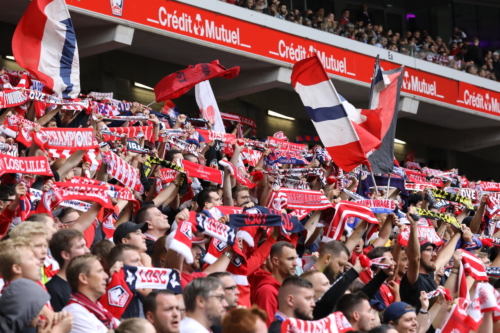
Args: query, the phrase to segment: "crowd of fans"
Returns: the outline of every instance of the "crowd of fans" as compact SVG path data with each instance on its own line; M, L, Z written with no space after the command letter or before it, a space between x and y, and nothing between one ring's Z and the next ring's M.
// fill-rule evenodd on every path
M363 4L356 14L346 9L342 11L340 19L335 20L334 13L325 13L324 8L320 8L316 11L309 9L302 11L296 8L289 10L286 5L278 0L231 0L221 0L227 3L231 3L278 18L351 39L381 48L407 55L496 81L500 80L500 51L483 50L479 45L479 40L476 36L472 38L459 28L455 27L452 33L452 38L447 42L437 35L434 39L427 30L408 31L404 33L390 29L384 29L383 25L374 20L367 5Z
M464 284L460 274L465 258L476 258L480 267L468 272L465 294L470 292L476 305L478 294L486 291L495 298L494 306L481 310L477 333L493 332L500 322L493 311L500 311L496 302L500 282L493 274L488 282L478 276L487 266L500 266L498 248L492 242L499 236L498 217L493 210L499 183L469 182L457 170L442 171L407 163L407 169L395 167L390 186L370 186L370 179L376 180L359 168L347 174L337 167L329 155L316 141L306 145L290 143L283 133L261 139L243 137L251 132L235 121L226 123L226 134L211 132L212 124L183 115L170 101L158 112L143 105L115 100L107 93L88 94L91 102L87 110L64 109L50 106L0 109L0 275L3 286L0 297L0 332L283 333L284 325L297 325L294 321L327 320L342 331L399 333L433 332L451 321L447 319L462 295ZM54 138L63 146L68 138L63 131L91 131L99 145L96 152L98 166L94 168L86 149L55 156L45 145ZM24 72L4 70L1 74L4 86L27 78ZM49 162L52 175L41 175L41 164L20 164L23 158L38 157ZM127 164L137 171L142 189L128 183L134 174L121 178ZM112 213L95 194L102 187L111 195ZM336 213L348 206L351 211L363 208L362 215L338 217ZM444 200L444 190L467 190ZM293 332L311 332L305 326L286 326ZM106 109L121 109L120 115L108 116ZM280 154L286 151L294 156L291 162ZM71 197L83 190L90 196ZM221 168L224 172L219 181L216 176Z

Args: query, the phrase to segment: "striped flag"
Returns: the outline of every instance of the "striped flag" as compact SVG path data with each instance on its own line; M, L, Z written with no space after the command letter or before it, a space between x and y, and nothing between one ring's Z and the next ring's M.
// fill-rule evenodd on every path
M32 73L48 88L54 91L60 98L77 98L80 92L80 80L79 57L74 28L68 9L64 0L34 0L29 4L14 33L12 44L13 53L18 64Z
M332 84L317 55L298 62L294 66L291 79L293 87L300 96L305 108L317 131L321 140L337 165L345 171L349 172L360 164L370 165L367 154L380 145L381 140L373 135L359 124L366 121L366 118L353 107L346 110L344 103Z

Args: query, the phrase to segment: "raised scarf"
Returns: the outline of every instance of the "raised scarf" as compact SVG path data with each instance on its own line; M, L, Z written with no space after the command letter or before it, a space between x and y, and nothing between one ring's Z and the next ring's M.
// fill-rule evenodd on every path
M306 165L310 163L303 157L302 152L298 151L286 150L275 149L268 157L268 161L269 165L273 165L277 163L284 164L295 164Z
M473 210L474 208L472 204L471 199L463 196L452 193L447 192L443 190L433 189L432 192L433 196L437 199L443 199L449 201L456 202L461 204L468 208L469 210Z
M282 208L297 209L305 209L320 210L333 207L330 202L322 192L309 190L302 190L283 188L278 191L272 191L267 206L276 210L281 210Z
M13 173L32 174L48 176L53 176L50 166L45 156L27 157L17 157L6 155L0 153L0 176L7 173Z
M109 134L103 135L105 141L111 141L110 135L121 137L125 135L129 138L140 138L145 137L145 139L151 142L154 142L154 135L152 126L131 126L127 127L110 127L106 129L113 134Z
M256 183L252 183L249 179L243 176L239 171L232 163L225 160L220 160L218 163L224 167L226 167L230 173L237 181L243 185L249 187L247 188L253 189L253 188L258 185Z
M297 318L289 318L283 321L281 325L281 333L320 333L318 332L327 333L342 333L346 332L353 331L353 329L346 317L340 312L335 312L322 319L314 321L295 319Z
M172 137L167 140L168 143L177 147L182 151L193 154L198 157L198 147L194 144L188 143L175 137Z
M368 207L373 211L371 212L373 212L377 214L386 213L384 214L389 214L395 210L396 206L393 200L385 199L377 199L375 200L357 200L354 202Z
M102 153L103 160L107 165L107 172L116 179L127 187L142 193L144 190L143 185L141 184L139 175L138 171L113 152L110 151Z

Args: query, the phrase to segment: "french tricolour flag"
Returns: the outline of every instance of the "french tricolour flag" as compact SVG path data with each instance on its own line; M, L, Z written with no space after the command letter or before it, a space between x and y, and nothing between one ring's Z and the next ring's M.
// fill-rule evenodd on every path
M332 84L317 55L298 62L294 65L291 79L293 86L300 97L317 131L322 142L337 165L347 172L362 164L369 165L367 154L381 143L381 139L376 137L360 125L366 122L367 118L353 107L346 107Z
M26 11L18 24L14 34L12 43L13 53L18 64L38 77L41 82L59 96L65 98L77 98L80 92L80 82L79 59L75 33L68 9L64 0L33 0L29 5Z

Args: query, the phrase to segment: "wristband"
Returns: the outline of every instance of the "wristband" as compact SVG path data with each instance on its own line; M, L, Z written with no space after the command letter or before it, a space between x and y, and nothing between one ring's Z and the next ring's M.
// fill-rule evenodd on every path
M421 309L418 311L423 314L429 314L429 312Z

